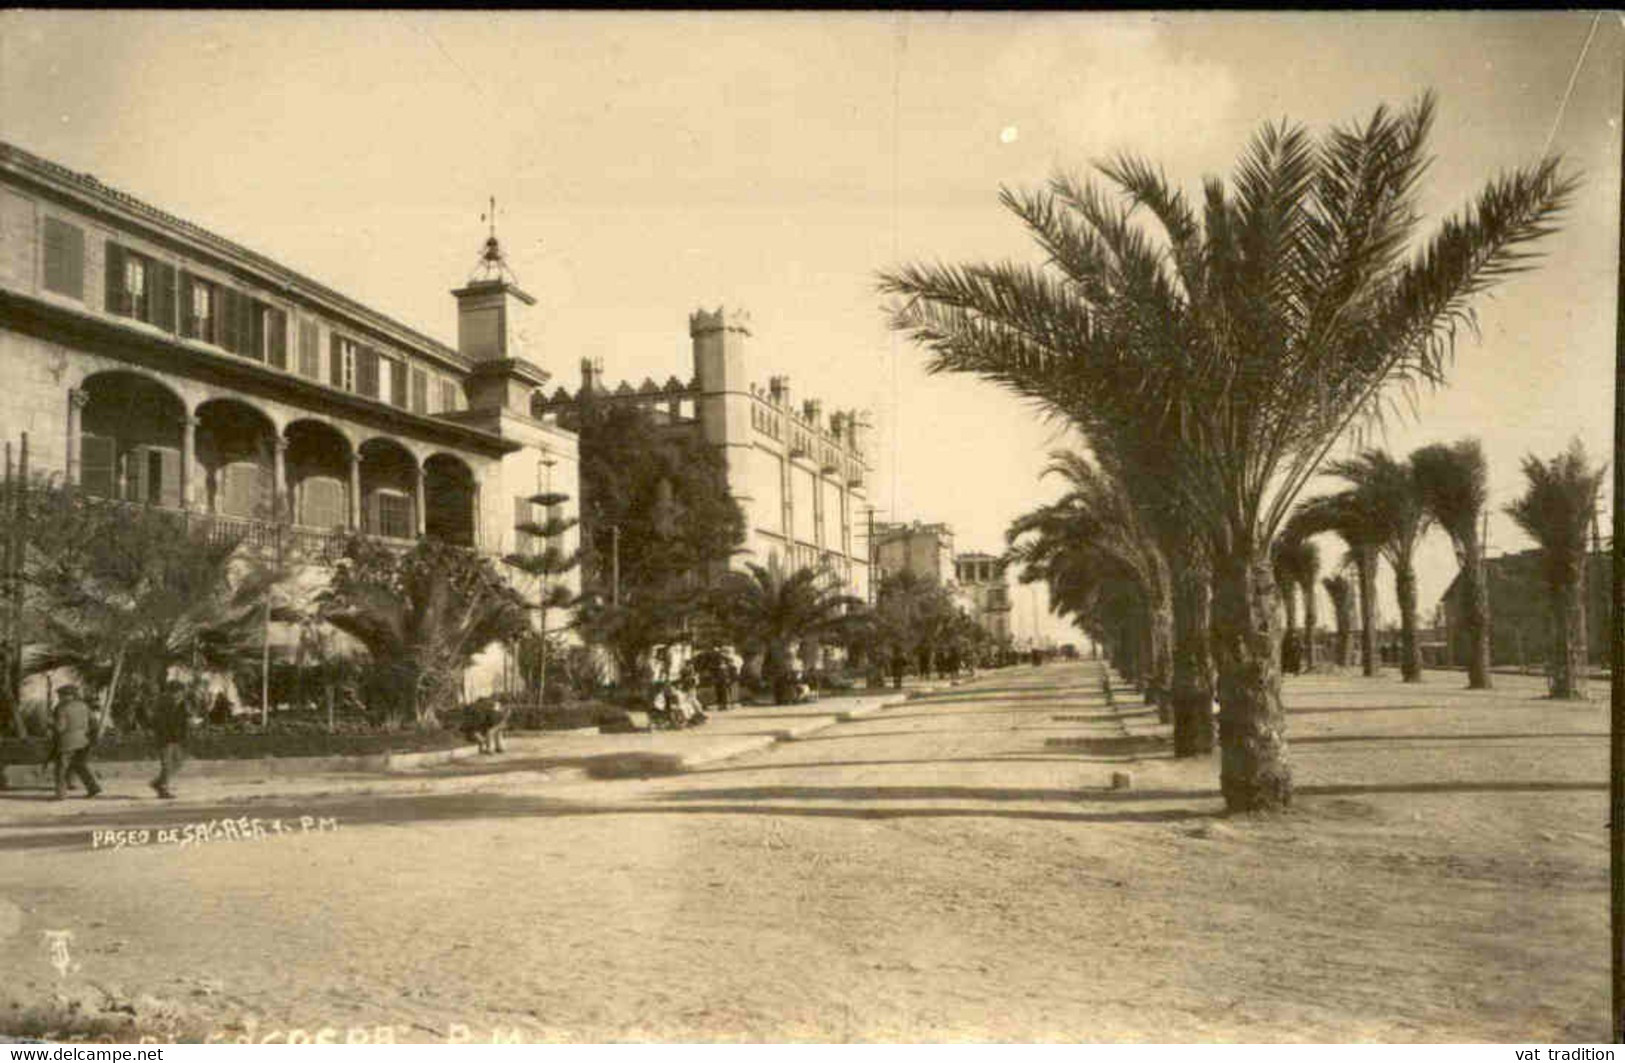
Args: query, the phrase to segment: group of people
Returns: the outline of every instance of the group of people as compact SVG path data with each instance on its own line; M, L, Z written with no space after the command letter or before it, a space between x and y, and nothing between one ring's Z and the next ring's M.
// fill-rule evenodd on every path
M703 682L712 692L710 711L726 711L732 708L739 671L731 653L719 648L708 649L686 660L674 660L673 647L661 646L653 654L654 679L652 701L654 710L679 727L698 726L710 718L699 694Z
M66 684L58 688L50 720L50 739L45 764L52 769L55 800L65 799L68 788L75 780L84 787L86 798L94 799L104 791L91 766L91 757L104 729L103 717L85 701L76 685ZM180 683L170 680L146 712L146 721L158 750L159 773L149 784L160 798L171 799L175 797L170 785L180 767L183 748L191 729L190 713L184 689Z

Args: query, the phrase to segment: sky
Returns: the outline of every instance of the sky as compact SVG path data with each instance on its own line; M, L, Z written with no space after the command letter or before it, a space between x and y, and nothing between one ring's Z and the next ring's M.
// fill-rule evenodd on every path
M1149 158L1193 195L1206 175L1225 176L1261 123L1288 118L1321 130L1435 89L1440 100L1423 200L1429 230L1497 173L1558 151L1585 179L1541 267L1478 301L1480 336L1461 340L1449 386L1400 411L1377 440L1396 453L1468 435L1481 437L1490 462L1491 554L1531 545L1499 508L1521 492L1521 458L1554 455L1577 436L1597 458L1611 458L1624 20L1615 13L1247 14L8 12L0 13L0 136L257 250L439 339L455 343L453 289L469 276L486 231L481 216L493 195L510 266L538 302L529 325L531 358L573 390L582 357L602 358L609 381L689 375L688 313L723 305L750 313L754 375L789 374L794 397L870 411L875 465L870 498L884 519L950 523L960 550L1000 551L1009 520L1060 492L1040 476L1048 449L1077 442L1022 402L975 379L926 376L923 353L887 330L875 275L901 263L1034 259L1034 247L997 199L1000 186L1029 187L1126 150ZM1448 542L1436 532L1419 553L1420 599L1428 614L1456 568ZM1026 588L1017 593L1016 629L1064 633Z

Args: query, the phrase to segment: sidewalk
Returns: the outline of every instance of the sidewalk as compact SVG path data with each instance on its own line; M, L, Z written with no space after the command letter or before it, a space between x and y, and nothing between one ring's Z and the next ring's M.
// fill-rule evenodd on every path
M65 801L54 802L48 782L19 778L0 795L0 826L24 826L41 820L98 814L108 810L128 811L132 806L169 807L278 798L368 794L389 795L468 792L515 783L531 784L675 774L756 752L865 717L937 689L939 684L906 684L904 689L789 706L747 706L710 715L708 723L692 729L643 733L536 732L507 736L503 755L480 756L473 746L425 754L397 755L386 763L379 758L305 758L279 764L275 760L195 761L184 766L177 780L177 799L159 802L146 785L157 765L145 762L96 766L106 786L102 796L91 802L75 790Z

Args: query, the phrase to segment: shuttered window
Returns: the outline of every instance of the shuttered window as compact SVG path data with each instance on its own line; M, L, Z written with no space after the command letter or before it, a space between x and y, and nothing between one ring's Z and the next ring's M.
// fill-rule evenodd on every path
M410 539L415 537L412 500L407 494L393 490L379 489L374 491L368 500L368 509L370 518L368 532L389 538Z
M217 299L214 285L183 271L180 282L180 299L182 307L181 335L211 343L216 342L215 326L216 322L215 310Z
M392 405L403 409L407 408L409 400L408 393L408 368L404 361L396 360L388 360L389 372L389 391L388 400Z
M375 399L380 397L380 359L377 351L368 347L357 347L355 353L354 391L358 394Z
M287 345L287 317L283 311L274 307L262 306L260 313L263 323L264 347L267 364L275 368L284 370L288 368Z
M106 307L109 313L153 324L170 331L175 331L177 286L175 268L111 241L106 243Z
M297 510L297 522L306 526L325 529L344 527L347 523L346 485L337 479L329 477L307 477L300 483Z
M356 391L356 381L357 347L353 342L335 334L331 336L330 351L330 366L329 381L331 386L348 391Z
M114 498L116 493L116 453L115 442L112 438L83 433L80 440L80 485L86 493L97 497Z
M300 320L298 328L298 373L306 378L316 379L320 378L319 353L319 331L317 322L313 320Z
M440 412L453 412L458 409L457 396L458 388L456 382L449 380L441 380L440 386L441 405Z
M44 221L44 287L50 291L82 300L84 296L84 234L80 228L52 217L46 217Z
M127 459L126 472L126 495L129 501L178 509L181 502L180 477L180 452L172 448L149 446L139 446L132 449Z
M424 414L428 412L428 377L426 372L422 369L414 367L411 371L411 412L419 414Z
M221 469L218 475L215 511L225 515L246 518L258 517L263 490L264 470L252 462L234 462Z

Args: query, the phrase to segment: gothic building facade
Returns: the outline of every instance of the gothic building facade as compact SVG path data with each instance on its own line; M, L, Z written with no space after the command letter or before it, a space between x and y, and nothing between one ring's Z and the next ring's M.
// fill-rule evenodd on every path
M788 376L772 376L765 387L753 382L749 358L750 322L742 312L696 310L688 319L692 350L691 377L685 382L672 375L663 386L648 378L637 388L626 381L611 389L603 383L601 363L583 360L581 386L573 393L561 387L550 396L535 395L533 416L569 426L583 397L641 407L667 432L685 434L719 449L725 458L729 489L745 513L746 537L742 552L728 562L733 568L776 561L787 568L818 567L834 575L850 594L866 599L870 585L869 556L861 524L866 510L867 444L863 420L855 410L837 410L827 415L820 399L793 404Z

